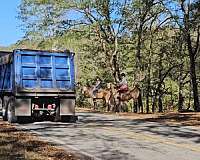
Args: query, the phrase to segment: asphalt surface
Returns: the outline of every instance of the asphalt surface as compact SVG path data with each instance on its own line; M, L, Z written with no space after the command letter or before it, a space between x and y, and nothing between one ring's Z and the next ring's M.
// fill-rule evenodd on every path
M47 122L37 122L29 124L21 124L16 126L38 134L41 138L54 143L64 148L68 149L70 148L86 155L93 157L93 159L112 160L200 160L200 129L192 127L176 126L163 124L155 122L148 122L140 120L132 120L118 117L117 115L107 115L92 113L77 113L79 116L79 120L76 124L69 123Z

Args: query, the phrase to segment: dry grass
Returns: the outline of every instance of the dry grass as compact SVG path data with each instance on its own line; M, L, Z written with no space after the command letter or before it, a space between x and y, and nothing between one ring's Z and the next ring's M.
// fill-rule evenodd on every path
M191 112L181 113L174 113L173 112L169 113L163 114L157 117L153 118L147 118L148 121L160 122L163 123L175 125L187 126L191 126L200 127L200 113Z
M200 113L198 112L187 112L183 113L175 112L162 113L148 114L144 114L138 113L140 114L132 113L119 113L103 112L93 111L92 109L82 108L78 108L77 111L80 112L97 112L102 114L117 115L120 117L128 118L129 119L147 121L158 122L168 124L176 125L193 126L200 127Z
M68 153L65 151L61 149L59 149L49 143L38 140L38 137L32 134L17 130L16 128L9 124L0 120L0 160L11 160L15 159L22 160L76 160L77 158L72 154Z

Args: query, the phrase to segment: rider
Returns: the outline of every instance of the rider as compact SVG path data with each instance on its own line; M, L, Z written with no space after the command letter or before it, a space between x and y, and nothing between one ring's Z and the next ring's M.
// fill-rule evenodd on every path
M121 80L119 81L118 88L118 92L121 93L129 91L128 90L128 83L127 82L125 73L122 73L121 76Z
M97 76L95 85L92 91L94 98L96 95L96 94L101 87L102 82L100 78L98 77Z

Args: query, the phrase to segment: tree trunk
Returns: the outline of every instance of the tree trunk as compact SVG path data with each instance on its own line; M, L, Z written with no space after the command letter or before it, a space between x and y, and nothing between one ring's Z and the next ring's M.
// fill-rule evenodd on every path
M158 84L158 91L157 89L158 97L158 112L163 112L163 106L162 99L162 95L161 82Z
M191 82L190 81L190 86L189 91L190 89L189 96L189 101L187 109L188 111L191 107L191 101L192 95L191 94L192 90L191 86Z
M180 65L180 69L179 72L180 70L179 79L179 86L178 101L178 111L181 111L183 108L183 104L184 100L183 96L182 92L183 94L183 89L182 91L183 87L183 82L182 77L183 69L182 71L183 65Z
M149 95L150 94L146 93L146 113L149 113Z
M156 95L153 95L152 100L152 113L155 113L156 103Z
M190 63L190 74L192 85L193 94L194 102L194 110L196 111L200 111L199 101L198 92L198 88L196 74L195 59L195 53L193 51L192 47L190 34L188 32L187 39L188 49L189 53Z
M163 112L163 108L162 99L162 95L160 94L159 93L158 102L159 113Z
M181 111L183 108L184 99L183 96L183 79L184 81L183 74L183 69L184 65L182 64L180 65L179 70L178 85L179 86L178 101L178 111ZM181 64L182 62L183 56L182 57L183 51L182 53L183 49L183 41L182 36L178 37L180 38L179 41L179 59L181 60ZM187 76L186 74L185 79ZM180 32L181 34L181 31Z
M121 77L120 76L120 70L118 58L118 41L117 37L115 37L114 46L114 51L112 55L111 62L112 69L113 71L113 76L116 84L117 82L118 84L118 80L119 81Z
M184 101L182 93L182 90L179 86L179 94L178 107L178 111L184 110L183 109L183 103Z
M146 113L149 113L149 100L150 86L150 66L148 67L148 71L147 84L146 97ZM150 59L149 62L151 61Z
M146 98L146 113L149 113L149 97L151 90L150 86L151 84L151 55L152 51L153 47L152 49L153 38L151 37L150 47L149 51L148 70L147 79L147 83Z
M161 90L162 84L162 80L163 82L162 77L162 70L163 72L162 60L163 56L164 48L161 48L159 56L159 65L158 63L159 67L158 75L159 81L157 90L158 96L158 106L159 112L163 112L162 97L162 88Z
M197 44L196 48L192 46L192 42L191 33L190 33L192 28L191 27L192 20L190 15L192 11L189 9L193 8L191 6L191 2L189 1L186 7L185 1L181 1L181 8L184 14L184 18L183 20L184 24L184 28L183 31L185 36L185 40L187 44L189 54L190 64L190 76L192 84L193 95L194 103L194 110L196 111L200 111L199 101L198 90L196 74L195 61L195 54L197 53L199 44L199 27L198 30L197 40ZM192 49L195 48L194 50Z
M119 64L118 63L117 56L115 55L113 55L112 62L112 67L113 75L115 83L119 83L118 82L120 78Z
M140 93L138 98L138 102L139 112L140 110L142 114L144 112L142 100L142 93L140 89Z
M141 44L142 32L141 34L142 30L141 32L142 29L140 29L138 36L137 48L136 55L136 64L137 72L140 72L141 70Z

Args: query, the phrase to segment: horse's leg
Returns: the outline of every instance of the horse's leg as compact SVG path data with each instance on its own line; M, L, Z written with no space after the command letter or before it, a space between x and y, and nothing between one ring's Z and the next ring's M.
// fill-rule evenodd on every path
M103 98L103 105L105 109L106 113L108 111L108 107L107 103L106 98Z
M119 112L122 112L123 110L123 104L124 102L122 100L122 94L119 94L119 107L118 105L119 109Z
M111 94L107 94L105 97L106 108L107 112L109 112L111 108Z
M137 113L138 108L137 110L138 105L137 101L134 101L134 113Z
M109 112L110 111L110 107L109 102L108 100L105 100L106 111Z
M108 99L109 111L114 112L115 106L115 99L113 95L110 96L113 96Z
M122 103L123 103L119 98L118 108L118 112L122 112Z
M128 112L128 107L126 102L124 100L121 104L121 111L124 112Z
M134 112L134 99L132 99L131 110L131 112Z
M119 106L120 112L124 112L124 102L121 102Z
M117 97L115 103L116 101L115 108L115 112L120 112L120 99L121 98Z
M96 99L93 99L93 110L96 110L96 106L97 104Z
M113 101L112 110L114 113L116 110L116 105L117 105L115 97L113 97Z
M123 110L124 112L128 112L128 106L127 102L124 102L123 106Z
M139 114L141 111L140 104L138 100L137 102L138 110Z

